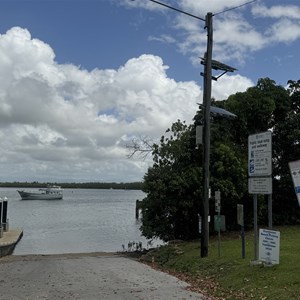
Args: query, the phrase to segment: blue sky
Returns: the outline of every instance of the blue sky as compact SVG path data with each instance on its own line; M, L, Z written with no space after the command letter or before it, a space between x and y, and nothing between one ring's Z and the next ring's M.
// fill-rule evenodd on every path
M188 54L181 53L176 42L166 42L158 41L164 36L168 36L178 40L187 33L183 30L175 30L175 20L181 14L154 4L151 10L140 7L134 7L135 3L151 2L147 0L129 1L131 6L126 5L126 1L103 0L1 0L1 21L0 28L3 35L10 27L18 26L28 29L33 38L38 38L51 46L55 52L57 63L71 63L90 70L97 68L117 68L124 64L128 59L147 53L157 55L163 58L164 63L170 67L168 72L169 76L177 80L191 80L202 81L199 77L200 65L192 65ZM295 40L291 39L281 42L273 42L256 51L249 51L245 53L242 62L233 58L225 62L238 68L239 74L249 77L255 82L259 78L268 76L273 79L279 84L285 85L288 79L299 79L300 67L296 67L300 60L297 52L300 46L299 32L294 34ZM262 17L249 11L256 5L264 5L269 8L282 5L282 13L284 13L284 7L294 5L298 10L295 14L299 13L299 1L295 0L278 1L271 0L261 1L231 11L241 15L262 35L279 19L272 17ZM178 1L164 1L164 2L187 11L204 18L207 11L202 10L198 12L178 5ZM196 22L199 27L199 34L205 36L204 23L187 16L180 16L190 23ZM216 22L231 13L229 12L213 17ZM231 7L248 1L233 0ZM226 10L223 6L219 8ZM204 3L209 1L200 1Z
M206 44L206 33L203 22L162 7L147 0L0 0L0 75L2 79L0 86L0 137L3 142L0 147L1 167L0 180L79 181L128 181L141 180L151 162L150 158L145 161L139 158L128 160L125 146L133 138L144 136L154 140L160 137L169 126L178 119L191 122L197 108L196 103L202 100L202 68L199 57L204 55ZM213 96L220 100L225 99L231 94L242 91L255 84L259 78L269 77L284 87L289 79L298 80L300 72L300 8L298 0L258 0L253 3L214 16L214 39L213 58L238 69L235 73L223 76L213 86ZM218 13L245 4L247 0L206 0L201 1L187 0L166 0L162 2L204 18L207 12Z
M101 0L24 0L19 1L14 0L10 1L0 1L2 8L0 13L1 19L0 29L3 34L11 27L18 26L29 30L33 38L38 38L51 46L54 50L56 56L55 60L59 63L70 63L80 66L85 69L91 70L95 68L105 69L110 68L117 69L129 59L144 54L153 54L163 57L165 64L172 65L175 60L176 64L169 72L171 76L179 80L195 80L199 79L197 68L192 68L188 58L180 54L174 45L148 40L151 36L155 37L162 34L170 21L171 15L166 17L163 13L155 12L149 12L143 9L135 9L120 5L119 1ZM160 26L154 26L158 21Z

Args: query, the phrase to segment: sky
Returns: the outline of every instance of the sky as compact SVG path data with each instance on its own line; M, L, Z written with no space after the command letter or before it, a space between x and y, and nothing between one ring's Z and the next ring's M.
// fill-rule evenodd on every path
M145 138L156 142L172 124L179 119L191 124L203 98L203 79L200 74L203 70L200 60L206 51L207 35L204 21L177 12L147 0L0 0L0 181L79 182L126 182L141 181L152 161L150 154L145 160L138 156L128 160L129 151L126 147L132 140ZM229 95L244 91L257 83L258 79L268 77L285 87L288 80L300 80L300 0L258 0L244 5L248 0L163 0L164 3L204 19L208 12L213 12L213 59L234 67L237 71L225 74L212 84L212 96L217 100L226 100Z

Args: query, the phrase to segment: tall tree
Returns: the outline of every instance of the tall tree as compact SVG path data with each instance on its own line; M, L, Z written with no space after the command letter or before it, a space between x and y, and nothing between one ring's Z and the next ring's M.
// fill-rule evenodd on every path
M167 137L163 136L158 144L154 144L153 156L154 164L148 171L144 178L144 190L147 194L142 205L142 224L141 228L143 235L149 238L158 237L166 241L173 239L190 239L198 235L198 219L200 199L200 188L201 167L195 163L200 158L195 149L195 143L191 136L191 127L178 120L166 131Z
M274 125L273 132L273 145L274 167L274 219L276 223L283 224L290 224L300 220L300 210L297 203L288 166L288 162L300 159L300 80L296 81L291 81L290 79L287 91L289 95L288 109L281 120Z
M300 211L297 207L293 188L288 168L288 162L299 159L300 151L300 81L289 81L288 90L278 85L272 80L268 78L259 80L256 86L249 88L246 92L233 94L226 101L213 101L213 105L229 110L239 117L231 120L215 115L211 115L211 138L210 181L212 192L220 189L222 197L222 212L226 217L226 224L232 229L236 224L236 203L245 203L246 211L245 219L251 226L252 214L251 197L248 193L247 183L248 135L270 130L273 132L273 165L274 173L273 202L274 224L285 224L299 222L300 218ZM166 241L173 239L190 239L198 236L198 217L200 213L202 194L202 148L195 149L195 126L203 123L203 113L200 109L194 118L194 124L188 126L183 122L179 121L175 122L162 138L159 143L151 145L154 164L148 171L144 178L144 190L147 195L143 202L142 232L147 238L158 237ZM259 220L265 221L267 216L266 203L262 199L259 203ZM214 213L213 201L210 201L210 214Z

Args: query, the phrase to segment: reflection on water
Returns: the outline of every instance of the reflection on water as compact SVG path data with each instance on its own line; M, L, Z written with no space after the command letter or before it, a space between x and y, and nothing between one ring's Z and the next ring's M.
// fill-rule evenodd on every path
M129 241L142 242L145 248L147 243L145 238L141 236L139 228L141 223L135 219L135 204L137 199L142 200L145 194L140 191L116 190L76 189L68 189L64 190L64 200L21 200L15 188L0 188L0 197L8 197L8 215L10 228L19 228L23 230L24 234L20 242L18 243L14 252L15 255L32 254L50 254L67 253L96 252L100 251L109 252L122 251L122 244L127 246Z

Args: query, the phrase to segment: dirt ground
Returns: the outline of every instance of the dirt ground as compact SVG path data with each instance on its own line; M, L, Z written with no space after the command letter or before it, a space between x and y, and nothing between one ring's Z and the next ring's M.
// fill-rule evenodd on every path
M7 256L0 259L0 300L13 300L26 299L30 300L39 299L80 299L84 300L88 299L103 300L110 299L114 300L121 299L160 299L164 300L173 299L206 299L202 295L186 290L188 284L174 277L156 270L133 259L120 255L108 253L92 253L88 254L33 255L19 256Z

